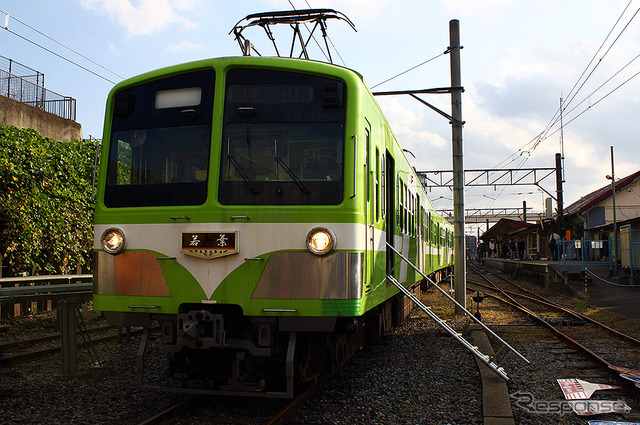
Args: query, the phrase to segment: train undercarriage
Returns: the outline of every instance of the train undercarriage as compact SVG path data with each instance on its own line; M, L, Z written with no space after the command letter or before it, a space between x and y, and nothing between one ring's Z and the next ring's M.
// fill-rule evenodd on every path
M387 332L409 315L413 306L409 299L399 294L360 317L258 317L252 318L243 316L240 308L236 306L213 304L191 304L182 306L178 315L154 315L153 319L159 323L161 347L169 357L168 377L160 383L148 382L145 367L150 370L151 362L146 360L152 335L150 326L145 326L137 357L139 386L145 390L187 393L276 398L291 398L300 389L341 366L367 343L375 343ZM429 287L424 280L413 286L412 290L416 295Z

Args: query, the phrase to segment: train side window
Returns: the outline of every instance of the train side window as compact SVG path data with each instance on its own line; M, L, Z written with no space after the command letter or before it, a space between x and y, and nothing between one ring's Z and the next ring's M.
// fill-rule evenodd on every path
M380 207L381 203L380 194L380 168L381 168L379 147L376 147L375 154L375 162L376 166L375 175L375 201L374 205L375 211L376 222L380 220Z
M416 230L419 237L423 232L422 233L423 219L424 213L423 209L420 204L420 200L421 199L417 198L417 206L416 211L417 217Z
M386 211L385 207L386 203L386 158L383 153L381 160L380 168L381 170L381 200L380 198L381 206L381 215L384 220L386 215Z
M368 128L365 128L365 181L366 203L370 202L370 178L371 180L370 173L370 133Z
M402 200L401 181L399 176L397 176L396 183L396 205L397 225L400 230L404 229L403 228L402 223Z
M404 233L407 234L409 233L408 228L408 208L407 206L408 202L407 191L407 187L404 182L402 182L403 194L403 213L404 211L403 223Z

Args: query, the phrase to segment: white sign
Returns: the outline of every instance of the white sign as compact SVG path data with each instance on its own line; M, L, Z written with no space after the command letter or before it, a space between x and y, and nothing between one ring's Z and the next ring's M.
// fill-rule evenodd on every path
M566 399L568 400L589 399L594 392L598 390L614 389L618 389L621 387L602 384L596 384L573 378L571 379L558 379L557 381L561 388Z

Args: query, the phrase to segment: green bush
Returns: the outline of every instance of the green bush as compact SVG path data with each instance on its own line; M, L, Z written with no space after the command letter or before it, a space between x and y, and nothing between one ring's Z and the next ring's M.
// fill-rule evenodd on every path
M59 142L43 137L33 130L0 125L0 250L5 268L3 274L10 276L22 272L41 274L63 274L75 272L78 265L87 270L90 266L93 242L93 214L92 183L96 142L90 141Z

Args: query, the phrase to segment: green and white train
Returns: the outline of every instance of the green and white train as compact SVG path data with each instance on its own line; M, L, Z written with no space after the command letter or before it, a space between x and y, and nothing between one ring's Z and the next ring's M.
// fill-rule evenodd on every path
M315 379L325 366L339 364L361 347L366 335L376 339L406 314L405 302L386 278L391 274L406 287L419 287L422 278L387 248L389 243L428 275L446 272L453 262L453 228L436 213L362 76L350 69L315 61L281 58L231 57L192 62L147 73L119 83L108 96L95 215L94 308L127 325L149 326L153 321L159 322L161 346L171 353L170 370L179 378L206 378L206 392L289 398L298 383ZM189 391L184 383L179 391Z

